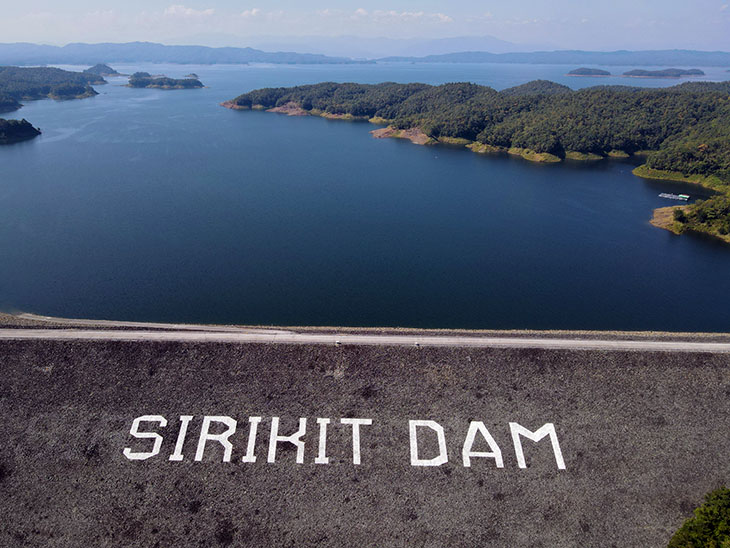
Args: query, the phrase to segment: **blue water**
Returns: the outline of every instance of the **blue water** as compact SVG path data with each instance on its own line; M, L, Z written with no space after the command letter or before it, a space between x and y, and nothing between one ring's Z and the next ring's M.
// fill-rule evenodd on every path
M501 328L647 329L729 331L730 247L699 237L674 235L648 225L652 208L674 204L657 196L661 192L685 192L698 197L697 189L687 185L644 181L633 176L630 162L570 163L546 166L511 158L485 157L456 148L416 146L403 141L371 139L370 124L227 110L217 104L253 88L324 81L472 81L499 89L541 77L575 86L611 83L611 79L562 77L572 67L539 65L397 65L347 66L114 66L127 74L139 69L178 77L194 71L208 87L202 90L167 91L124 88L125 78L111 79L96 98L64 102L29 102L19 113L45 132L35 141L0 148L0 308L71 317L226 323ZM631 85L671 85L677 81L630 79ZM719 72L707 68L708 78L723 79Z

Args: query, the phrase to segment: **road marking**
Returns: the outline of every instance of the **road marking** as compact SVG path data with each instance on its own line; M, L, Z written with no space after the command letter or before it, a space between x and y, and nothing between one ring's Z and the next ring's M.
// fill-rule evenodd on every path
M298 344L405 346L504 348L566 349L587 350L685 352L730 353L730 343L714 342L637 340L602 340L517 337L389 335L298 333L291 331L243 330L226 332L216 331L159 331L125 330L45 329L5 329L0 329L0 340L51 340L55 341L72 340L94 341L173 342L251 343Z

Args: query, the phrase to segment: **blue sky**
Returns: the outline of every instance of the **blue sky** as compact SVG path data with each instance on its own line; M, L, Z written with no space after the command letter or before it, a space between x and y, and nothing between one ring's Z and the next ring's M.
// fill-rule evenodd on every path
M348 35L371 37L437 38L459 36L489 35L518 44L538 44L559 48L592 49L619 49L682 48L730 50L730 0L659 1L624 0L594 1L557 0L471 1L422 0L418 2L398 0L310 0L306 2L289 0L73 0L30 0L5 3L0 24L0 42L26 41L59 44L77 41L95 42L144 40L180 43L190 39L200 43L215 35L242 44L247 37L263 36Z

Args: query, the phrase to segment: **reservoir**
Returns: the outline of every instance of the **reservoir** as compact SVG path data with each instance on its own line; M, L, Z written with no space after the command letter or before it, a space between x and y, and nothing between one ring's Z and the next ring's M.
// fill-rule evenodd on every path
M143 70L175 77L197 72L206 89L171 91L123 88L127 78L109 78L97 97L66 102L36 101L2 117L27 119L44 133L32 141L0 148L0 310L84 318L240 324L703 331L730 331L730 246L696 236L676 236L648 224L654 208L678 204L658 194L689 194L690 202L707 193L691 185L638 179L631 172L635 162L614 160L541 165L514 158L478 155L459 148L418 146L399 140L371 138L372 124L227 110L218 104L254 88L334 81L439 83L465 80L501 89L542 77L574 87L609 84L673 86L676 80L566 78L571 66L482 64L230 66L111 65L123 74ZM722 79L721 69L703 68L710 79ZM633 67L607 67L618 74Z

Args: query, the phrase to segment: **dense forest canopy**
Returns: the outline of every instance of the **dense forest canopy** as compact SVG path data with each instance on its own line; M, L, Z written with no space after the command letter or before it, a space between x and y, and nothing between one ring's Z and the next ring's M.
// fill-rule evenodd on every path
M269 88L252 91L234 99L235 105L245 108L259 106L270 108L293 102L305 109L386 120L397 128L419 128L435 139L442 137L461 138L500 148L524 148L564 158L567 151L605 155L612 151L659 151L648 158L652 168L715 175L730 182L730 143L727 139L730 123L730 82L716 83L700 82L659 89L651 89L622 86L597 86L574 91L560 84L539 80L497 92L492 88L469 83L456 83L440 85L384 83L380 84L326 83L285 88ZM708 146L701 149L692 146L698 139ZM683 150L681 161L673 151Z
M17 100L10 96L5 94L0 93L0 113L13 111L18 109L22 106Z
M417 128L433 139L454 138L477 142L493 150L525 149L562 159L573 154L585 154L595 157L649 152L645 166L652 170L677 172L686 177L699 176L710 186L724 192L730 189L730 83L691 82L667 88L640 88L624 86L597 86L574 91L560 84L539 80L497 92L492 88L469 83L453 83L440 85L384 83L380 84L326 83L285 88L265 88L246 93L231 101L236 108L270 108L293 103L308 111L377 119L399 129ZM722 217L714 226L726 226L727 204L717 197L706 201L704 207L712 215Z
M20 67L0 66L0 95L6 95L18 100L40 99L48 97L62 99L97 95L90 85L106 83L104 79L94 74L66 71L58 68L40 67Z
M129 86L136 88L150 88L173 89L187 89L202 88L203 84L196 78L192 78L174 79L162 76L160 77L154 77L146 72L136 72L129 77Z

